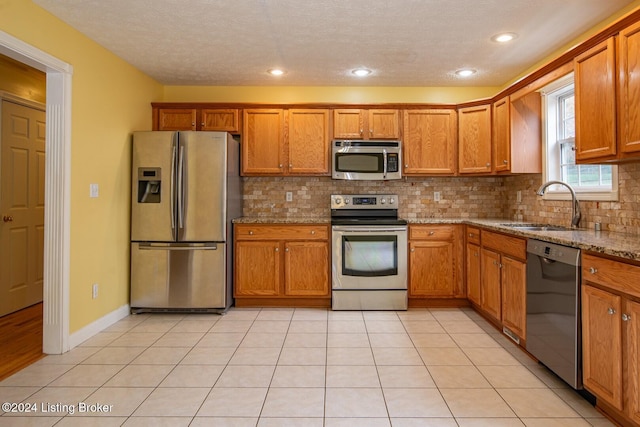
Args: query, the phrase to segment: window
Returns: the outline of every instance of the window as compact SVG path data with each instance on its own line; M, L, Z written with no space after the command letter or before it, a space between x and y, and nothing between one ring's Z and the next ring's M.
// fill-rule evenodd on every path
M543 89L546 134L543 181L556 180L562 181L571 185L577 193L580 200L618 200L617 177L617 167L610 165L575 165L575 100L573 78L573 73L549 85ZM545 194L545 198L560 200L569 199L569 192L564 186L552 186Z

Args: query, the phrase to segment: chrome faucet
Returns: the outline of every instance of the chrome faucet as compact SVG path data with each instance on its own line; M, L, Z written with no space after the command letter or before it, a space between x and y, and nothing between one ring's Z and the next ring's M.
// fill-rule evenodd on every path
M565 186L570 191L572 199L572 217L571 224L572 228L577 228L581 218L580 206L575 192L573 188L568 184L561 181L553 180L542 184L536 192L537 196L542 196L547 188L552 185L557 184Z

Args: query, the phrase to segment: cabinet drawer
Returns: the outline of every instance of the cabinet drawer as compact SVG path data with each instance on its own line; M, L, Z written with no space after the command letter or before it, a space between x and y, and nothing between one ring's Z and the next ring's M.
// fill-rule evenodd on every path
M481 233L482 245L484 247L489 247L498 251L505 255L526 261L526 240L516 237L508 236L483 230Z
M480 229L473 227L467 226L466 229L466 238L468 243L471 243L479 245L480 243Z
M640 297L640 267L625 263L599 257L587 254L583 254L582 259L582 276L583 280L601 285L636 297Z
M453 240L455 233L455 225L412 225L409 230L409 240L436 240L440 241L445 240Z
M236 240L328 240L328 226L320 225L272 225L250 224L235 224L235 236Z

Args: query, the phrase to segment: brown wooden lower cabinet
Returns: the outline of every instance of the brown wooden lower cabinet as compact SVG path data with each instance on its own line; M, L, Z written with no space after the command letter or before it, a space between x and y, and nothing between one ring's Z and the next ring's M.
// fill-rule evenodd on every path
M582 263L582 319L583 379L584 387L597 397L597 405L624 425L640 425L640 266L634 265L589 254L583 254Z
M234 296L236 300L236 306L330 306L330 271L329 230L327 225L284 225L236 224L234 228Z
M486 230L467 226L466 231L466 260L467 296L471 303L497 326L505 327L522 340L526 340L526 239Z
M464 283L464 249L462 235L462 225L410 225L409 230L409 304L415 306L429 301L429 305L438 305L436 300L453 299L459 299L466 304L466 293Z

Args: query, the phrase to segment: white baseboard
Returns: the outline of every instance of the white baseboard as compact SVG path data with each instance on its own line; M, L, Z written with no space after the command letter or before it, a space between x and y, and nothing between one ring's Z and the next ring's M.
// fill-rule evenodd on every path
M130 314L130 306L126 304L77 331L69 335L69 339L70 349L72 349L88 339L112 325L118 321L126 317Z

